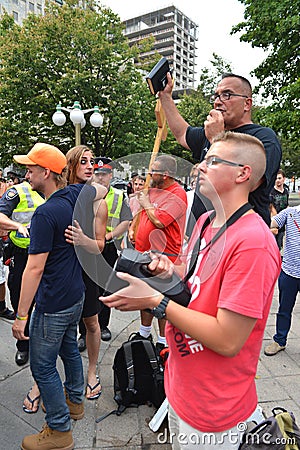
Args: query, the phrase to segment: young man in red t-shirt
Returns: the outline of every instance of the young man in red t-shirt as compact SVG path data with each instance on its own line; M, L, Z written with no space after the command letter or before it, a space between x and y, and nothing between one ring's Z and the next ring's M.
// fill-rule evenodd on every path
M152 307L153 314L159 313L167 319L166 334L169 350L165 374L165 387L169 405L169 425L174 449L202 449L238 450L243 428L238 423L264 419L257 404L255 377L264 331L276 281L280 272L281 260L276 242L262 218L255 213L248 202L248 194L262 182L266 161L263 145L254 137L245 134L228 132L215 139L204 160L199 164L200 174L199 180L201 192L210 199L217 214L201 234L200 230L207 214L200 218L191 239L188 252L188 259L192 258L193 251L198 253L194 272L188 282L192 297L187 309L172 300L168 301L142 281L127 274L118 274L131 285L104 299L107 305L125 311ZM164 266L163 261L155 259L148 267L153 270ZM218 232L233 214L236 219L231 225L227 225L223 233ZM169 261L165 261L165 269L171 270ZM195 246L200 234L200 246ZM217 233L219 238L211 243Z

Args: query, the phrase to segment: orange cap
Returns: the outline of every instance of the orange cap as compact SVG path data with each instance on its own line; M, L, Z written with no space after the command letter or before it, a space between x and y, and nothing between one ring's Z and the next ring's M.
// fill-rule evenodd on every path
M14 160L18 163L24 165L38 165L44 168L47 168L56 173L60 175L67 164L66 156L56 147L45 143L36 143L27 155L17 155L13 156Z

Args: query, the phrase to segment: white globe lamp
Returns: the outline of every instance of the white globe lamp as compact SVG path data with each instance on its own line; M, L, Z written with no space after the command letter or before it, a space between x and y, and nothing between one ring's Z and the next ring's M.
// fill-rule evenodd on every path
M90 118L90 122L93 127L98 128L102 126L103 124L103 118L101 114L99 112L99 108L100 107L96 106L94 107L94 111Z
M61 110L61 104L58 104L56 107L56 111L52 116L52 120L54 124L58 126L62 126L64 125L66 121L66 117L64 113Z
M83 121L84 117L84 115L81 109L79 102L74 102L73 108L70 113L70 119L73 123L74 125L79 124Z

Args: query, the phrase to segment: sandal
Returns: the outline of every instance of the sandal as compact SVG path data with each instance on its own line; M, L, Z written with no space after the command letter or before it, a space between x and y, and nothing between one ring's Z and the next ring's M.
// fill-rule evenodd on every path
M40 395L39 395L33 399L31 398L29 394L30 394L31 390L30 390L27 395L26 397L28 401L29 401L32 406L32 409L28 409L25 405L25 404L22 405L23 409L24 412L28 414L34 414L38 412L39 408ZM37 410L33 410L35 402L37 402L36 409Z
M96 375L97 383L93 386L91 386L88 382L87 384L87 388L85 389L90 389L90 392L94 391L99 385L100 387L100 379L98 375ZM87 400L95 400L99 398L102 393L102 386L100 390L101 391L99 391L93 395L89 397L86 396Z

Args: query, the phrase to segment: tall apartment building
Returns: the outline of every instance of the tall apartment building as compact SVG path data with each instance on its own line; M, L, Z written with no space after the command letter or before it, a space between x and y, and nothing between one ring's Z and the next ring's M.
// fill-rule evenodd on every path
M193 89L195 84L196 64L196 46L198 38L198 25L190 19L177 8L173 5L171 5L124 21L125 27L124 33L128 40L130 45L134 45L143 39L152 35L155 39L153 48L150 52L140 55L146 57L157 52L168 59L175 80L174 89L175 96L178 91ZM45 0L0 0L0 16L5 9L8 13L13 15L15 22L21 25L23 20L29 13L40 14L44 14ZM59 4L63 4L63 0L52 0Z
M148 56L157 52L162 56L167 58L172 69L175 81L174 91L183 90L194 88L196 68L196 45L198 38L198 25L190 19L177 8L172 5L124 21L125 27L125 35L128 39L131 46L143 39L152 35L155 39L153 50L143 55Z
M4 13L4 9L8 14L13 15L15 22L21 25L24 18L28 17L28 14L32 13L40 15L44 14L45 0L0 0L0 15ZM63 0L52 0L59 4L63 4Z
M4 9L8 14L13 15L15 22L21 25L24 18L26 18L29 13L39 14L43 14L44 8L45 0L0 0L0 15L4 13Z

